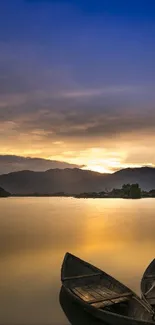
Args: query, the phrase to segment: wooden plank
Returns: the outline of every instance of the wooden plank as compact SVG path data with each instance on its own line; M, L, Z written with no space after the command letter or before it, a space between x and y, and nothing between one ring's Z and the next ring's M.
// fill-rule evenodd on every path
M103 274L101 273L97 272L99 273L88 274L75 276L67 277L64 278L63 281L72 280L77 279L81 279L89 277L92 277Z
M127 293L119 294L111 295L111 297L105 298L103 298L99 300L95 300L90 302L90 304L97 302L100 302L108 300L112 300L112 299L124 297L130 296L133 294L130 292L125 292Z
M110 290L109 288L105 287L104 288L105 293L112 295L110 294L114 293L114 290Z
M111 295L113 292L107 288L102 285L97 285L95 286L97 291L103 296L111 296Z
M102 297L103 297L104 293L102 289L101 291L96 284L94 285L89 285L90 288L96 293Z
M98 309L107 307L108 306L122 302L124 302L128 300L130 298L128 297L122 297L122 298L110 300L100 302L96 303L94 303L91 305Z
M91 301L90 300L88 296L84 295L78 291L74 288L73 290L72 288L72 292L78 296L78 297L87 302Z
M104 291L111 294L111 293L115 291L110 289L105 285L103 284L101 285L97 284L97 288L98 287L102 289L104 289Z
M85 297L85 301L90 302L95 300L96 302L96 298L89 293L89 292L84 290L84 289L80 287L77 287L71 290L73 291L77 294L75 295L81 296L82 294L83 298L82 297L83 301Z
M112 293L108 293L104 291L105 288L101 286L97 285L92 286L94 285L89 285L90 288L91 286L91 288L94 292L98 294L102 297L107 297L107 298L111 296Z
M86 286L85 288L87 292L89 292L95 299L99 299L103 297L99 294L99 293L94 290L93 286Z
M92 304L92 306L98 309L103 308L104 308L113 304L110 300L107 300L107 301L95 303Z
M107 298L111 298L111 296L117 294L115 295L119 295L122 293L119 293L112 291L109 289L100 285L96 285L96 284L95 285L91 285L87 286L90 287L93 291L93 293L96 293L100 295L101 297L109 299Z
M75 287L75 288L71 290L74 292L78 295L83 299L84 299L84 296L86 301L99 301L103 299L106 300L110 298L111 298L111 296L115 293L111 292L107 294L108 293L103 293L103 291L102 290L102 295L95 291L96 289L96 287L93 287L93 285L90 286Z
M131 297L128 296L124 297L113 299L111 301L116 304L122 302L124 302L130 299L130 298Z

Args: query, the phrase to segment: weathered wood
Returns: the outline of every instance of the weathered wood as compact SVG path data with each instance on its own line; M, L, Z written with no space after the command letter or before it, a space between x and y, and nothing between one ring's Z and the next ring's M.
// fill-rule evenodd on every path
M88 263L68 253L67 253L64 259L64 262L62 266L61 275L62 283L64 288L68 294L91 313L97 317L105 323L113 325L115 324L128 325L151 325L155 324L152 320L153 313L151 307L145 303L133 292L128 288L111 276ZM147 285L147 291L149 289Z
M101 297L109 296L102 290L104 289L100 290L101 289L97 288L97 285L89 285L89 286L93 291L93 292Z
M87 285L89 286L85 286L84 289L91 294L94 298L98 299L102 297L102 295L98 293L95 289L96 288L92 286L94 285L91 286Z
M114 303L117 304L121 302L129 300L131 298L128 296L124 296L126 297L122 297L113 299L110 300Z
M117 293L113 291L112 291L109 289L103 286L99 285L89 285L89 287L91 287L91 289L102 297L109 299L108 298L112 296L110 295Z
M110 294L109 294L104 291L104 288L102 286L97 285L93 288L93 285L91 286L93 289L94 290L101 295L101 297L108 297ZM102 289L101 289L102 288Z
M102 286L102 288L103 288L105 293L109 295L110 295L115 292L113 291L115 290L111 290L105 286Z
M72 291L77 294L77 296L81 297L82 294L84 300L89 302L94 301L95 297L94 299L94 296L93 296L88 292L84 290L84 289L80 287L75 287L77 288L73 288Z
M106 297L99 300L95 300L92 302L90 303L92 303L95 302L93 303L98 302L102 302L108 300L112 300L118 298L130 296L133 294L130 292L126 292L128 293L119 294L115 294L111 295L111 297L106 298Z
M95 292L95 290L93 290L93 288L90 289L86 286L82 287L77 287L72 289L73 292L77 294L80 298L84 299L90 303L100 302L108 300L117 299L123 297L131 296L131 292L127 292L122 294L120 293L115 293L111 292L111 293L105 296L101 296L101 295Z
M94 306L96 308L104 308L108 306L110 306L117 303L128 301L130 298L128 297L122 297L122 298L110 300L103 301L101 302L93 303L92 306Z
M81 292L74 288L75 289L70 290L80 298L85 301L88 302L90 301L90 297L87 295L82 294Z
M98 309L103 308L104 308L113 304L110 300L109 300L102 302L92 303L92 305L90 305Z
M75 276L67 277L64 278L63 281L71 280L82 279L89 277L92 277L97 276L102 274L100 273L96 273L94 274L87 274Z
M104 286L102 285L98 285L97 283L96 287L97 291L101 293L101 295L106 296L112 295L110 294L113 292L115 291L112 291Z

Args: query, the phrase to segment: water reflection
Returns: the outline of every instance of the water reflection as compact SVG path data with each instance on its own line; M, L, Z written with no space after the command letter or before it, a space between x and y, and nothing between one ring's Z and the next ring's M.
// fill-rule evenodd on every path
M0 325L65 325L69 324L60 307L59 301L60 273L61 264L65 253L69 251L112 275L138 293L140 280L144 270L155 255L155 238L154 234L155 224L155 199L133 200L110 199L98 200L79 200L68 198L10 198L0 201Z
M107 325L101 321L100 321L96 319L88 313L80 306L75 302L74 303L70 296L66 293L63 287L61 287L59 298L60 304L67 318L72 325Z

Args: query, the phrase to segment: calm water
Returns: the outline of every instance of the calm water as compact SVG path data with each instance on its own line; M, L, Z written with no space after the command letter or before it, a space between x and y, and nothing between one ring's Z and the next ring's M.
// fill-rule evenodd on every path
M60 267L65 252L69 251L89 261L122 281L138 293L140 280L143 272L150 260L154 258L155 254L155 199L132 200L106 199L101 200L64 198L9 198L0 200L0 325L65 325L69 324L59 304L60 278Z

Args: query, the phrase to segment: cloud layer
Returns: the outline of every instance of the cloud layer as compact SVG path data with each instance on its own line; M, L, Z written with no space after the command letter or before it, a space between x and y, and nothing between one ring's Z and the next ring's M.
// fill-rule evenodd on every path
M0 54L0 154L48 158L52 160L60 160L78 165L86 165L92 168L100 168L114 170L122 166L129 164L155 163L154 151L155 131L155 95L154 91L155 79L155 67L153 58L155 54L154 38L155 24L147 28L143 21L139 21L139 25L135 25L133 21L129 21L127 25L113 18L104 19L100 16L91 17L77 10L76 6L52 4L49 0L48 4L33 5L26 1L21 6L18 1L17 15L15 8L11 5L8 10L5 5L0 4L1 20L0 45L1 49ZM9 9L11 14L13 9L14 16L9 16Z
M115 152L113 159L116 163L109 166L109 170L119 169L124 164L133 163L138 164L143 162L147 163L155 163L155 160L151 153L153 149L153 143L155 136L155 113L153 101L153 96L151 91L138 87L121 87L116 86L99 89L74 90L54 91L42 88L39 82L34 87L28 87L24 79L27 79L26 72L22 71L19 81L15 73L12 79L24 85L20 92L17 84L17 90L13 89L13 82L7 85L5 90L1 91L0 98L0 145L1 149L0 153L4 155L8 154L26 156L49 158L53 160L60 160L68 162L72 164L81 165L85 164L90 168L95 168L96 165L103 165L108 171L108 163L111 162L111 153ZM93 157L93 148L99 148L97 156ZM142 148L140 155L141 159L137 157L138 148ZM150 91L150 103L146 99ZM145 154L147 145L148 160ZM32 70L31 83L33 79L33 72ZM10 82L9 73L7 78ZM60 78L60 71L57 80ZM149 140L149 146L146 144ZM23 77L24 81L20 82ZM118 159L120 163L118 166Z
M9 155L0 155L0 174L24 170L43 171L45 171L49 169L57 168L61 169L68 168L80 168L85 166L83 166L66 163L62 161L55 161L38 158L25 157Z

